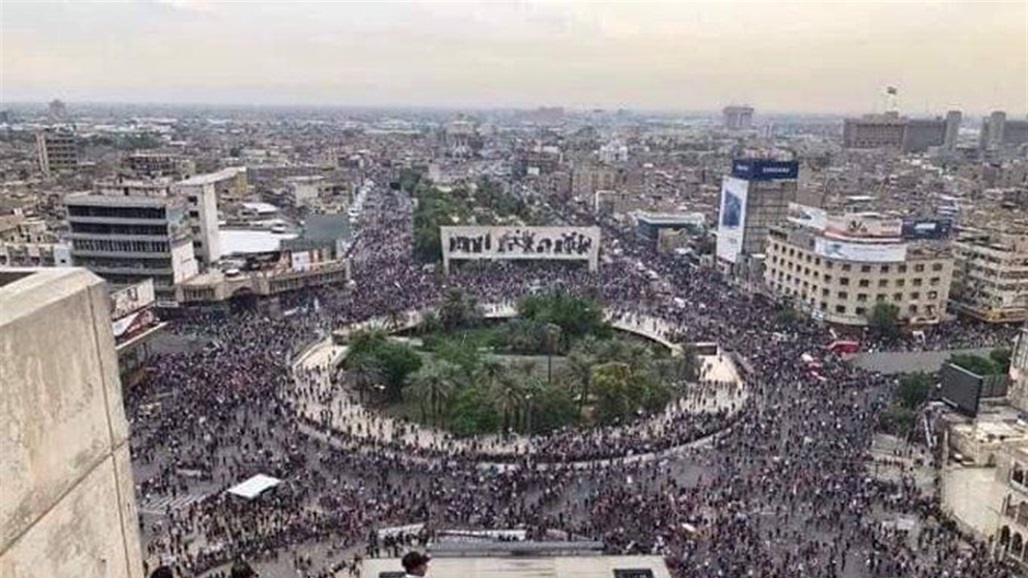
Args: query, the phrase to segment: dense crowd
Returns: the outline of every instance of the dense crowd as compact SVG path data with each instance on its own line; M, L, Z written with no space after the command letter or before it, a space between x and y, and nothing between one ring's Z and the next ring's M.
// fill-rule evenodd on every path
M353 282L350 287L304 291L283 298L292 315L274 316L251 311L199 314L175 321L175 333L205 344L188 352L164 354L152 360L149 379L125 395L132 423L132 449L141 505L163 496L206 496L187 505L142 517L148 563L168 562L182 577L220 571L239 556L305 576L358 575L360 556L398 553L398 541L376 539L375 529L425 522L427 535L442 528L525 528L533 538L601 539L611 553L662 553L676 577L835 577L1002 578L1015 576L979 546L968 546L942 516L934 499L924 498L911 485L884 482L868 475L866 454L889 388L887 380L826 353L817 376L798 362L804 353L821 351L830 338L819 326L800 323L770 331L775 304L728 285L714 269L683 265L611 226L604 226L604 260L597 274L561 264L494 264L460 268L446 278L411 261L411 201L402 194L378 191L370 201L353 252ZM357 433L370 419L341 429L332 418L332 397L314 385L331 378L332 367L318 367L294 376L293 363L300 351L332 329L375 316L433 306L453 286L485 302L513 301L542 286L595 296L616 311L664 320L678 341L717 341L726 354L744 357L746 390L733 412L668 412L661 429L628 426L588 432L562 431L534 440L532 451L517 456L457 444L417 450ZM282 487L251 502L224 493L223 489L258 472L287 480ZM881 522L896 514L917 516L917 530L901 532ZM325 403L324 414L312 418L299 409L312 402ZM625 457L682 448L647 462ZM988 340L990 335L968 332L969 343Z

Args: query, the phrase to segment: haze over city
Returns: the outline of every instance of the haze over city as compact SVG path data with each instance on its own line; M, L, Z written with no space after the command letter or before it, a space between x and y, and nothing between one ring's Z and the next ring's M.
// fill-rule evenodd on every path
M956 108L975 114L997 109L1023 113L1028 93L1028 2L897 3L493 3L240 3L175 0L126 3L61 3L3 2L1 58L3 102L44 101L57 97L69 101L358 106L525 107L546 105L677 110L715 110L729 102L748 103L770 112L855 113L884 109L881 95L887 85L899 87L899 108L914 115Z

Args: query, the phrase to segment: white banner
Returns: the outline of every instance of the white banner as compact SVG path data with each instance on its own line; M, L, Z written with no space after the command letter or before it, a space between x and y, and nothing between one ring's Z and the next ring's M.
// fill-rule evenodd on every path
M716 247L716 254L718 258L735 264L742 250L748 195L748 180L731 177L724 177L722 185L720 209L718 223Z
M881 216L873 214L848 214L828 217L825 229L825 235L842 238L855 239L865 238L869 239L898 238L902 237L903 220L899 219L882 218Z
M829 259L858 262L877 263L884 263L903 262L906 257L907 244L885 244L853 243L818 237L815 241L814 249L816 254Z
M110 293L111 307L111 319L116 321L138 310L151 306L155 303L155 293L152 279L147 279L139 283Z
M788 206L787 220L792 223L821 231L826 228L827 220L827 214L825 210L817 208L790 202Z

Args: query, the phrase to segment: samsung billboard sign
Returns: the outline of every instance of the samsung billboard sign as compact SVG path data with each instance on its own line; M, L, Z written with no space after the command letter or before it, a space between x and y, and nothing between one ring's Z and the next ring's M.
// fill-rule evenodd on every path
M904 239L945 239L951 236L953 225L953 219L904 219L902 227L902 235Z
M788 180L794 180L798 178L799 161L780 161L761 159L735 159L732 164L732 177L753 181Z

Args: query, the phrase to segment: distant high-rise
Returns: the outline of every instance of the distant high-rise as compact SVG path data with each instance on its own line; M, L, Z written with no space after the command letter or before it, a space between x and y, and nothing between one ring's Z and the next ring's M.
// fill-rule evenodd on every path
M48 104L48 117L51 122L65 122L67 119L67 107L61 100L55 99Z
M979 146L981 150L1015 147L1028 143L1028 119L1008 119L1006 113L1002 111L993 111L990 116L983 119L980 135Z
M754 111L753 107L743 106L733 106L723 108L723 116L725 128L729 130L746 130L751 128Z
M913 119L899 115L895 110L881 115L867 115L857 118L848 118L844 120L843 135L843 143L846 148L861 149L888 148L909 152L923 152L932 147L940 147L951 151L955 145L962 117L961 111L949 111L945 118L939 117L924 119Z
M962 112L953 110L946 113L946 119L944 140L943 145L943 149L948 152L954 152L959 133L959 129L962 121Z
M44 175L49 176L57 172L76 169L78 164L77 145L75 135L68 131L47 129L37 133L37 150L39 165Z

